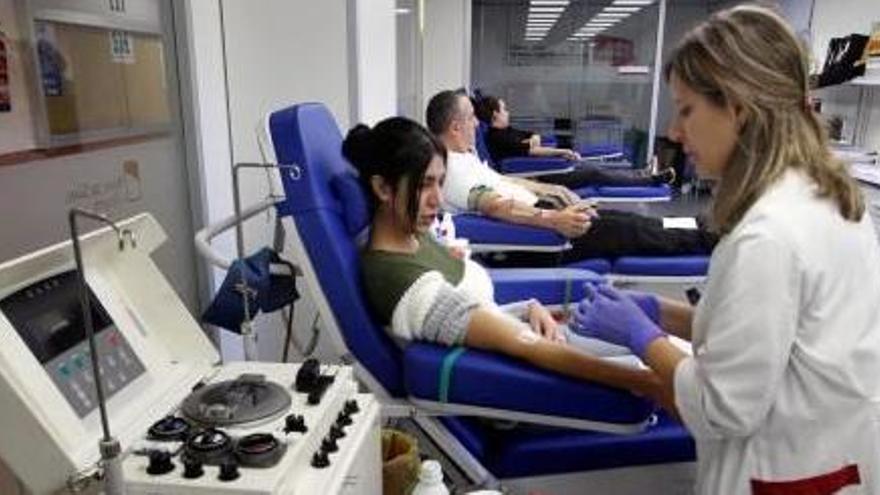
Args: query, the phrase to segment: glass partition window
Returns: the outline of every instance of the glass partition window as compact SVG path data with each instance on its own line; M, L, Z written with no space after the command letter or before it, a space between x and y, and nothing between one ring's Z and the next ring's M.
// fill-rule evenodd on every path
M628 162L637 167L645 163L650 115L659 8L653 0L524 0L520 1L473 0L472 71L473 88L504 99L511 114L511 125L554 137L560 146L570 146L587 156L609 158Z
M45 101L49 136L53 143L64 143L67 137L75 141L90 137L100 138L167 130L171 123L162 39L160 35L116 30L102 27L71 24L61 22L36 20L34 24L36 46L42 94Z

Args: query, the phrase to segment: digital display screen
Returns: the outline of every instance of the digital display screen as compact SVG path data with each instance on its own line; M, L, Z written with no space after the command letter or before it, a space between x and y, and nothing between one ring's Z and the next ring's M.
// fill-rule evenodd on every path
M0 308L37 359L44 364L85 340L86 336L79 297L76 271L70 271L33 284L18 291L0 301ZM92 318L96 334L113 325L112 320L89 288Z

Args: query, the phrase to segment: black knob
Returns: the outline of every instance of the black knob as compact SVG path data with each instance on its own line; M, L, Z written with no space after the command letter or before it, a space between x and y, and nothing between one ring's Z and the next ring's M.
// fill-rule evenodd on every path
M343 429L343 427L337 424L331 425L328 435L330 439L336 440L342 438L346 435Z
M356 413L360 411L358 404L355 400L347 400L344 405L343 410L344 413L349 416Z
M321 446L321 450L327 453L332 453L338 451L338 446L336 440L330 437L325 437L322 441Z
M350 416L344 413L340 413L337 417L336 421L336 425L343 427L351 425L353 421Z
M324 390L320 388L317 388L308 393L307 400L308 405L315 405L319 404L323 396Z
M167 451L158 449L149 451L149 463L146 470L149 475L160 475L168 473L174 469L174 465L171 460L171 453Z
M221 481L232 481L236 479L240 476L238 465L235 461L224 461L220 466L220 470L218 478Z
M319 469L324 468L330 465L328 454L322 450L315 453L312 458L311 465L314 467Z
M305 433L309 430L306 425L304 417L301 415L289 414L285 419L284 433L298 432Z
M203 466L200 461L188 459L184 461L184 472L183 477L189 479L193 479L201 477L204 473Z

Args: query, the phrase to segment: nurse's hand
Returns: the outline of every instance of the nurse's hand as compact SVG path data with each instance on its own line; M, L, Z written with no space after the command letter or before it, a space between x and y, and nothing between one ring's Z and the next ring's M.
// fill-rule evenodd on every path
M586 296L578 305L572 315L570 326L572 330L581 335L596 338L628 348L641 359L651 342L666 335L639 307L631 298L607 285L585 284Z
M641 309L643 313L650 318L653 323L660 325L660 312L661 312L659 299L653 294L645 292L630 290L621 290L620 292L629 298Z

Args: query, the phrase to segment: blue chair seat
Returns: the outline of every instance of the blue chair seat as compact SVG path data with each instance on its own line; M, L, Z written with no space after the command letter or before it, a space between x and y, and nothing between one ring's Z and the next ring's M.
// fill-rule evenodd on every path
M598 422L637 426L647 420L655 409L652 403L622 390L574 379L555 373L523 365L522 361L498 354L468 349L455 362L450 378L447 398L450 403ZM440 377L444 359L451 350L447 347L425 343L412 343L404 351L404 385L410 397L435 402L440 401Z
M562 173L573 170L574 163L563 158L547 158L524 157L520 158L508 158L500 161L499 168L499 172L503 174L524 174L537 175L555 173Z
M708 271L710 257L706 255L687 255L689 256L623 257L615 259L612 266L612 273L620 275L663 276L705 276Z
M512 431L496 431L492 427L471 418L449 417L441 419L445 426L459 438L463 445L491 471L504 478L514 478L658 464L694 461L696 456L693 439L681 424L663 414L658 414L658 422L644 431L633 435L623 435L520 426Z
M671 188L667 185L664 184L656 186L641 186L637 187L621 186L610 187L606 186L601 186L597 187L593 186L581 188L574 190L576 194L582 197L630 198L637 199L663 197L668 198L671 194Z

